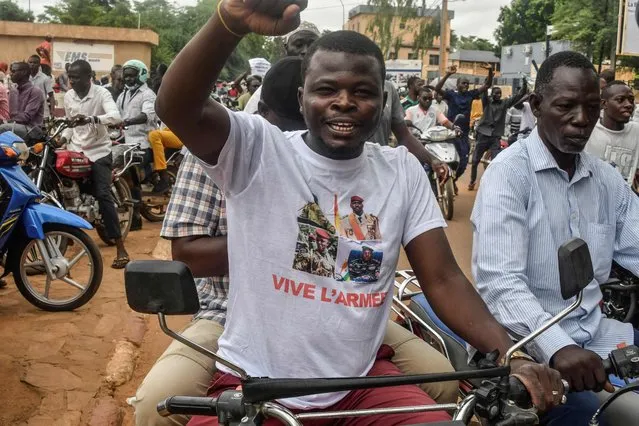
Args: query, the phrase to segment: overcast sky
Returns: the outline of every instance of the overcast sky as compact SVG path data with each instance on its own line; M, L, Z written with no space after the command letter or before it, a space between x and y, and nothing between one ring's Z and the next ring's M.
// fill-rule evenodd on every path
M509 4L511 0L449 0L449 9L455 10L455 17L452 22L452 27L458 35L473 35L493 40L493 33L495 28L500 6ZM343 10L340 0L308 0L309 7L303 14L303 19L314 23L322 29L336 30L341 28L343 16ZM348 18L348 11L359 4L366 4L367 0L341 0L344 5L345 18ZM31 0L31 6L36 14L41 13L45 4L55 3L50 0ZM441 4L441 0L426 0L427 7L436 7ZM176 3L182 5L194 4L196 0L177 0ZM29 0L16 0L25 10L29 5Z

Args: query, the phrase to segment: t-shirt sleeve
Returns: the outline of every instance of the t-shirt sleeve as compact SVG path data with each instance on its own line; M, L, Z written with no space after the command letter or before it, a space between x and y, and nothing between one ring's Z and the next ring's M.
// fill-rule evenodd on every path
M449 89L443 91L443 99L449 102L450 102L454 101L453 97L454 91Z
M424 233L436 228L444 228L447 226L433 192L427 175L417 158L412 155L406 155L405 162L405 169L408 187L406 204L408 207L408 211L404 226L402 242L405 247L408 244L415 238Z
M392 119L392 124L403 123L404 121L404 109L402 106L401 101L396 89L391 85L389 85L390 89L388 95L392 97L391 101L392 101L391 107Z
M478 99L481 97L482 93L477 89L473 89L475 90L471 90L468 92L472 99Z
M250 98L246 104L245 109L244 107L244 112L251 114L255 114L258 110L258 107L261 96L262 87L260 86L256 91Z
M413 121L413 112L412 108L408 108L406 111L405 116L405 120L412 121Z
M46 93L44 94L48 96L53 93L54 93L53 86L53 80L50 78L46 78L45 81L44 85Z
M227 110L229 117L230 125L229 136L218 158L218 163L214 166L199 160L205 171L224 193L229 196L241 193L249 184L261 166L261 161L265 144L272 143L273 131L268 123L261 116Z

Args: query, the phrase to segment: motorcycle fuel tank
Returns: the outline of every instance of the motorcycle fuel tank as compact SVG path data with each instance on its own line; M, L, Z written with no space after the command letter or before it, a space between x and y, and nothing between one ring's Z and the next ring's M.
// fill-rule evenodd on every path
M56 151L56 168L57 172L64 176L75 179L90 177L91 173L91 162L86 156L81 153L65 150Z

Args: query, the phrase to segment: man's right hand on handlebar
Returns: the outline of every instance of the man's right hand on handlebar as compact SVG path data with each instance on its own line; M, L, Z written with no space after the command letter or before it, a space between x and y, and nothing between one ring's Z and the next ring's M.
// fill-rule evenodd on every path
M588 390L614 392L614 387L609 381L603 365L603 361L596 353L582 348L576 345L570 345L561 349L554 354L550 362L550 366L560 372L563 378L569 382L571 389L579 392Z
M512 376L520 380L529 392L533 406L537 408L540 412L545 412L562 403L562 397L565 391L561 375L558 371L543 365L528 361L522 360L513 360L511 364L512 368Z

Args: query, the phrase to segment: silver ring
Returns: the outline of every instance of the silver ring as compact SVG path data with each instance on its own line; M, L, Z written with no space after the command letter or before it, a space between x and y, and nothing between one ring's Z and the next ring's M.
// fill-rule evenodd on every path
M561 393L558 391L552 391L552 395L555 396L557 396Z
M567 399L566 395L562 395L562 397L560 403L562 405L566 404L567 400Z
M564 389L564 393L568 393L570 390L570 386L569 382L563 379L561 381L563 385Z

